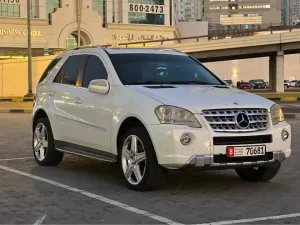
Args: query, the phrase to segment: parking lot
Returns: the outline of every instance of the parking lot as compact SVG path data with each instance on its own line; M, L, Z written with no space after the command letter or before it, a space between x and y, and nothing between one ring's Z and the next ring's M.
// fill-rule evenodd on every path
M226 224L282 224L287 223L300 224L300 166L299 162L300 152L300 120L290 120L293 132L292 150L293 150L291 158L284 162L278 176L268 183L250 183L242 181L233 171L190 172L170 171L167 184L164 188L150 192L135 192L127 189L116 165L103 163L87 159L67 155L58 167L42 167L37 165L32 156L30 126L31 114L0 114L0 224L7 224L96 224L196 224L213 223L217 225Z

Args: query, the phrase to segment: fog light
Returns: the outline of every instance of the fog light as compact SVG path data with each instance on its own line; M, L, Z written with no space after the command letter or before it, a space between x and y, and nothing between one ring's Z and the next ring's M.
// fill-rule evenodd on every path
M289 134L286 130L282 130L281 135L283 141L287 140L289 136Z
M180 140L183 146L184 145L188 145L191 141L191 136L188 134L183 134Z

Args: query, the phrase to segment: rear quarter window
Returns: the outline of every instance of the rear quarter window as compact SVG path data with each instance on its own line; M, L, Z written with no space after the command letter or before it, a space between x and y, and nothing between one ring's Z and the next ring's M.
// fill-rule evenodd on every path
M52 60L50 64L49 64L44 72L41 77L38 83L41 83L44 79L45 81L45 79L49 74L52 70L62 58L56 58Z

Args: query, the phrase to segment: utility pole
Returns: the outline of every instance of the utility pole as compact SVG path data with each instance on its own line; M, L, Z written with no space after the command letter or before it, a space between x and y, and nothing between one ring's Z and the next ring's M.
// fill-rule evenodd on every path
M81 0L77 0L77 24L78 28L77 26L78 40L78 47L82 46L81 45L81 31L80 33L81 27L81 16L82 6L82 2Z
M32 85L32 51L31 46L32 48L31 41L31 0L27 0L27 22L28 40L28 92L26 96L29 97L33 96Z

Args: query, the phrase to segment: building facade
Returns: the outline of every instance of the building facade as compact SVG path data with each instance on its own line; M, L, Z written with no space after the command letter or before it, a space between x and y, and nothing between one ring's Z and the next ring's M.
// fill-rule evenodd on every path
M181 21L185 21L185 0L177 0L174 2L176 17L176 22Z
M291 25L295 25L300 23L300 0L282 0L282 25L288 26Z
M268 27L272 24L277 26L281 24L281 0L220 0L204 0L204 19L209 22L211 28L226 29L231 28L240 29L261 28Z
M173 7L172 1L167 0L86 0L31 0L32 36L33 55L41 55L45 49L69 49L78 46L80 37L80 45L85 45L96 44L105 45L115 43L125 43L152 40L170 39L179 37L178 29L175 26ZM11 1L0 1L0 56L21 56L26 54L28 34L27 29L27 0L15 0Z
M200 21L202 19L203 5L203 0L186 0L185 5L185 21Z

